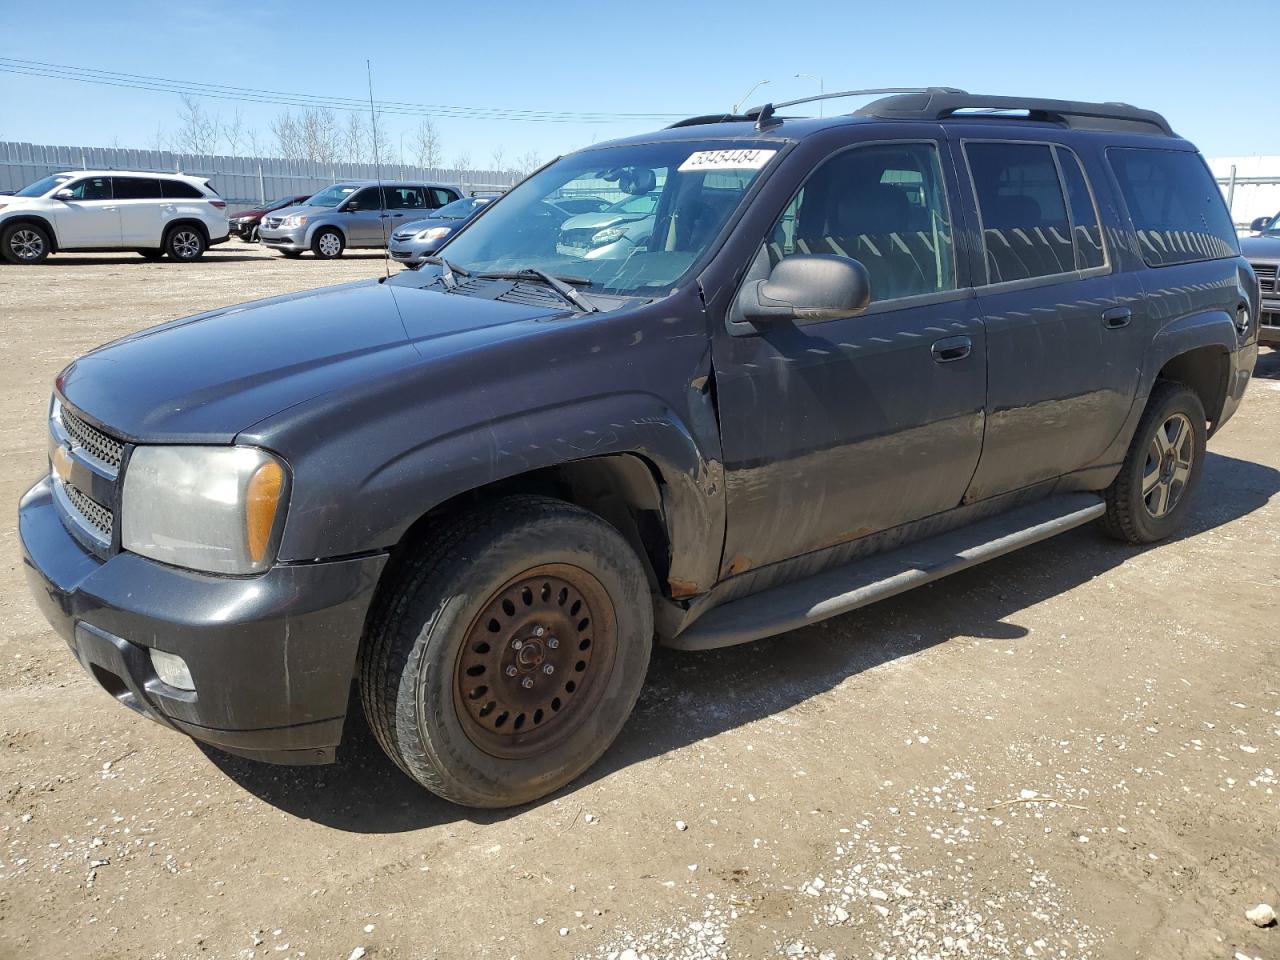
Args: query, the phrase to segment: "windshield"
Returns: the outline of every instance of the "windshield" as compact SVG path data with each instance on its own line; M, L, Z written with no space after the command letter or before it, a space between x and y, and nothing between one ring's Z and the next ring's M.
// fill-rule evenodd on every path
M357 190L358 186L338 184L330 187L316 194L306 201L305 206L336 207Z
M659 195L655 193L641 196L627 198L605 208L604 213L647 214L652 213L656 208Z
M569 279L587 290L653 297L673 290L708 250L760 172L777 153L776 145L761 149L750 143L678 141L591 149L563 158L521 183L441 249L453 266L474 272L516 271L533 267ZM573 222L573 214L559 206L557 201L586 196L601 198L624 210L642 215L630 221L602 227L597 216L585 227Z
M479 207L488 202L489 200L469 197L453 201L439 208L432 216L436 218L449 219L461 219L469 216Z
M73 174L65 173L48 176L37 181L18 191L14 195L18 197L39 197L44 195L54 188L66 183L74 178Z
M1280 214L1278 214L1268 222L1261 232L1264 234L1273 235L1280 235Z
M273 211L288 206L297 205L305 202L305 199L300 200L296 195L290 195L272 201L264 207L268 211Z

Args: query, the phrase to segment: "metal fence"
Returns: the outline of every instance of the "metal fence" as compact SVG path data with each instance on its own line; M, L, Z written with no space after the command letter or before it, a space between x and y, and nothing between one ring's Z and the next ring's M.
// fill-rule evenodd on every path
M161 151L103 147L66 147L0 141L0 191L15 191L52 173L79 169L175 172L208 179L233 211L253 207L277 197L316 192L333 183L348 180L374 179L379 172L373 163L328 163L278 158L192 155ZM520 179L521 174L505 171L423 167L397 164L382 164L381 178L436 182L463 186L464 191L508 188Z

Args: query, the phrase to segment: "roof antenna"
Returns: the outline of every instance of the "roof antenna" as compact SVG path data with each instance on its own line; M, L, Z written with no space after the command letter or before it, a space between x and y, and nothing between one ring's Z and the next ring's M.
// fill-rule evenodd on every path
M385 281L390 279L388 239L387 230L386 197L383 190L380 163L380 154L377 116L374 102L370 59L366 59L367 81L371 115L371 133L374 156L375 174L378 192L380 213L379 218L383 241Z

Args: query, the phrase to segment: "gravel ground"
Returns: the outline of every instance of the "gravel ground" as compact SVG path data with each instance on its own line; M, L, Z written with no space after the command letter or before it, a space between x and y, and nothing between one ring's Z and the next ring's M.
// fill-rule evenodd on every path
M0 677L0 957L189 958L405 958L977 958L1280 958L1280 931L1251 924L1244 912L1261 902L1280 905L1280 658L1276 648L1280 578L1280 353L1265 351L1243 409L1213 442L1191 529L1180 539L1145 551L1114 544L1085 528L852 615L746 647L694 655L659 651L635 716L600 764L571 789L529 808L483 813L453 807L417 789L379 755L356 720L342 762L330 768L280 769L218 755L118 708L80 670L37 612L22 578L13 521L0 526L0 658L10 665ZM58 256L39 269L0 268L0 429L14 441L0 465L0 488L9 507L46 466L44 414L54 373L88 347L163 320L245 299L380 273L378 257L288 261L232 241L196 265L149 264L136 257Z

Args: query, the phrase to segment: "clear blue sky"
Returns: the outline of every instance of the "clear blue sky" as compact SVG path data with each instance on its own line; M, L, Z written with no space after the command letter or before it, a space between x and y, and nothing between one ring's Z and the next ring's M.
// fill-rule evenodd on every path
M872 86L952 85L979 92L1125 101L1161 111L1209 156L1280 152L1280 129L1260 107L1275 89L1264 71L1250 72L1241 54L1250 48L1250 26L1204 0L1120 0L1043 3L1032 0L857 2L850 0L700 4L693 0L638 3L537 2L476 4L231 2L191 5L139 0L39 2L0 0L0 56L106 70L324 96L364 97L366 56L372 59L378 99L525 110L690 114L726 109L758 79L772 80L749 101L780 100L817 92L816 81L792 78L798 72L823 75L827 91ZM0 73L0 139L59 144L147 146L177 126L178 96ZM544 158L583 145L660 126L660 121L541 123L441 118L436 121L448 161L465 152L480 167L497 147L509 158L534 150ZM238 106L246 123L263 132L281 106L206 100L207 109L229 116ZM393 153L416 120L386 117Z

